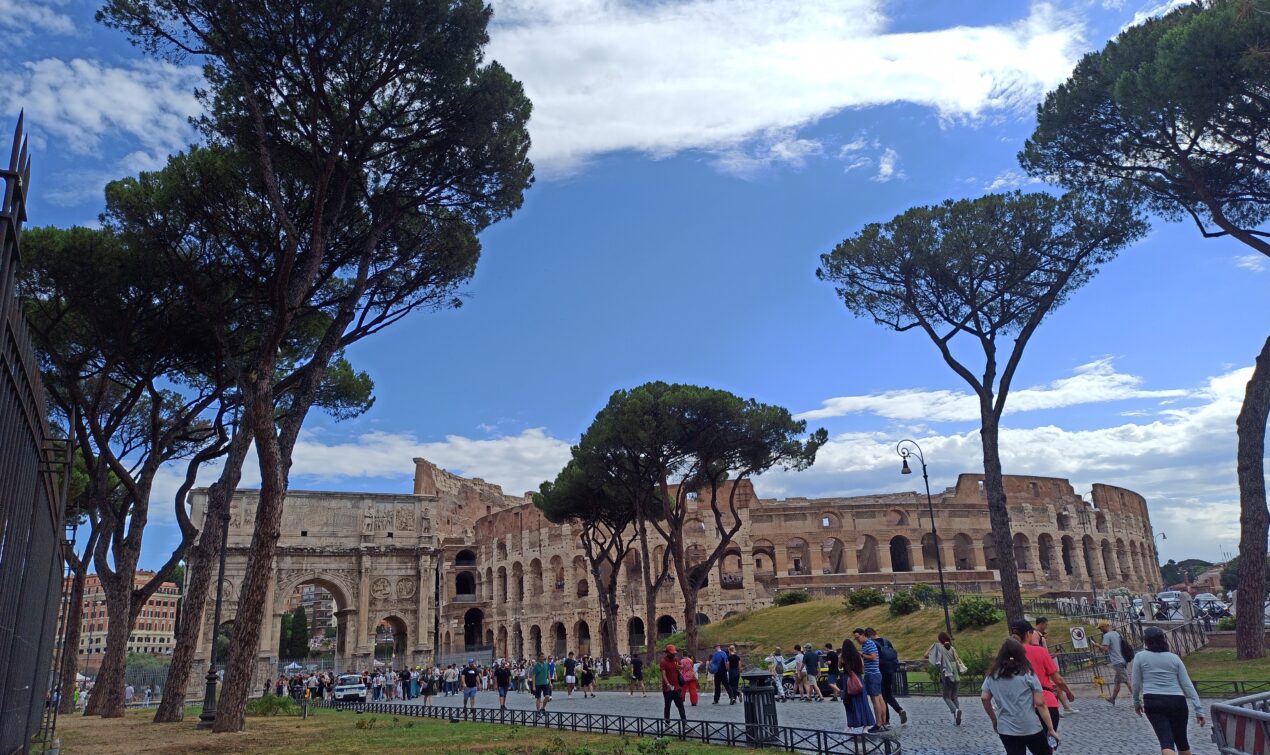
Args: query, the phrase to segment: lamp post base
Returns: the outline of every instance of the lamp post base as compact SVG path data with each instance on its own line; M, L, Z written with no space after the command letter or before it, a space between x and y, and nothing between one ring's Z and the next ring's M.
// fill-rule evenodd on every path
M204 696L203 709L199 716L199 722L195 728L199 729L211 729L215 722L217 709L217 693L218 675L214 670L210 670L207 676L207 684Z

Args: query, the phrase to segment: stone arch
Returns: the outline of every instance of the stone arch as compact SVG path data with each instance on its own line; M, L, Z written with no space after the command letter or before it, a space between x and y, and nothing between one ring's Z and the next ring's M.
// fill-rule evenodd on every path
M1016 567L1019 571L1031 570L1033 567L1031 563L1030 552L1030 542L1026 535L1022 533L1014 533L1012 540L1012 544L1013 556Z
M525 657L525 651L523 631L519 623L513 625L511 633L511 657L515 659L521 659Z
M624 577L629 581L636 581L642 579L642 575L640 555L636 550L629 550L624 558L623 563L625 573Z
M875 573L879 571L878 544L877 540L871 535L866 535L858 541L857 556L858 569L860 573Z
M1038 536L1037 541L1039 568L1046 572L1050 572L1054 570L1054 544L1053 537L1048 533L1043 533Z
M499 539L496 544L496 560L501 561L506 561L508 558L508 550L505 540Z
M907 512L901 509L893 508L887 512L885 519L887 526L908 526L910 522L910 518Z
M754 542L751 552L754 559L756 575L765 576L774 576L776 569L775 548L771 540L759 539Z
M518 561L513 563L512 572L512 580L513 602L517 604L523 603L525 597L523 564Z
M1118 537L1115 543L1115 551L1118 568L1118 574L1121 580L1128 581L1132 578L1128 560L1128 552L1124 540Z
M497 574L497 590L496 588L497 601L501 604L505 604L509 601L508 574L505 566L499 566Z
M531 655L536 656L544 652L543 646L542 629L537 625L530 626L530 634L529 638Z
M535 558L531 560L529 570L530 595L536 597L543 595L543 568L540 559Z
M470 651L479 648L484 638L484 612L479 608L473 607L464 613L464 652Z
M627 623L628 646L632 649L644 646L646 642L643 619L637 617L631 617Z
M741 589L744 585L744 578L741 551L734 547L730 547L720 559L718 566L720 585L722 589Z
M587 656L591 654L591 637L589 625L585 620L580 620L575 624L573 633L575 649L579 657L583 656Z
M495 652L496 656L506 659L511 657L511 650L509 646L509 636L506 626L500 626L498 630L495 646Z
M587 581L590 573L586 560L583 556L579 555L574 557L571 564L572 568L572 578L575 582L582 581Z
M1109 540L1104 538L1101 542L1100 546L1104 573L1108 581L1116 579L1118 575L1114 562L1113 547Z
M663 639L675 633L678 629L677 624L674 618L668 615L661 615L657 621L657 633L658 639Z
M957 533L954 538L953 545L953 551L955 566L955 570L973 570L974 566L973 549L974 549L973 542L970 536L964 533Z
M1071 516L1065 509L1056 512L1056 528L1061 532L1069 531L1071 528Z
M558 555L554 555L549 562L550 578L552 585L552 589L557 592L563 592L565 585L565 572L563 559Z
M1089 577L1092 584L1094 580L1097 572L1095 568L1095 560L1097 557L1097 547L1091 535L1085 535L1082 540L1082 552L1086 573Z
M481 597L486 600L493 600L495 597L495 589L494 572L492 567L487 567L485 571L485 575L483 587L481 591Z
M989 532L982 537L982 548L986 569L993 570L999 569L998 555L995 541L991 532Z
M839 574L846 572L845 555L845 548L843 542L835 537L828 537L821 543L822 559L826 573Z
M930 533L926 533L922 536L921 543L923 566L924 570L936 570L939 564L939 560L940 556L939 551L942 542L936 539L936 536Z
M684 521L684 532L687 537L703 536L706 531L706 527L703 521L697 517L691 517Z
M266 618L267 624L263 627L262 640L273 644L273 652L278 652L281 638L282 617L286 609L285 601L302 585L311 584L326 590L333 600L336 631L334 662L336 670L347 669L358 629L358 602L359 592L340 579L313 570L296 573L290 571L286 577L280 578L276 589L272 616ZM222 625L236 618L236 606L232 603L225 606L222 615ZM213 614L210 609L204 612L209 627ZM215 635L206 631L205 636L210 644Z
M590 581L584 578L577 581L576 588L576 596L580 598L589 596Z
M911 572L913 569L911 555L911 546L908 538L902 535L897 535L892 537L889 543L889 548L893 572Z
M786 554L789 565L789 574L794 575L807 575L811 574L809 546L805 540L795 536L789 540L786 546Z
M446 631L444 635L443 646L443 653L447 654L451 654L453 651L452 636L450 632Z
M1098 533L1107 533L1108 529L1107 516L1101 511L1096 514L1095 521L1095 528Z
M485 646L489 648L493 648L495 641L495 636L492 628L487 628L485 631Z
M409 665L411 659L408 650L409 630L407 620L396 614L390 614L381 618L376 625L387 629L391 637L391 654L388 664L388 668L401 668Z
M563 657L567 652L567 630L562 622L557 621L551 625L551 637L552 649L550 655L557 657Z
M820 528L826 530L838 530L842 528L842 523L841 518L836 512L822 512L819 517L818 522Z
M1068 576L1074 576L1076 573L1076 562L1075 541L1071 535L1064 535L1061 539L1061 556L1064 574Z
M695 623L698 627L705 626L711 623L709 616L703 613L699 612L695 614Z
M472 567L477 565L477 558L476 554L473 550L465 548L457 552L455 556L454 563L455 567Z
M455 595L476 597L476 585L474 575L469 571L458 571L455 576Z
M1144 554L1140 552L1136 541L1131 540L1129 545L1131 561L1135 579L1141 582L1147 582Z

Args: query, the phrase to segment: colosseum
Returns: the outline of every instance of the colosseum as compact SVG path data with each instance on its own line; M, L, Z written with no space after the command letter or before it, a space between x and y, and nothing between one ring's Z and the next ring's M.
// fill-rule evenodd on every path
M395 657L414 664L478 653L517 658L531 653L598 652L600 619L593 581L575 530L548 522L527 495L509 497L495 484L455 475L417 458L412 495L293 491L289 495L268 602L274 619L260 641L258 664L262 676L277 668L278 636L287 596L301 584L318 584L333 595L337 620L337 666L366 667L372 658L377 629L386 625L393 633ZM950 587L964 593L999 590L998 554L992 543L981 474L961 474L955 485L933 496L938 542L932 539L925 495L909 492L838 498L760 499L746 480L736 495L744 523L700 594L697 621L704 623L770 604L778 591L801 588L825 597L865 586L898 589L918 583L935 583L937 549ZM1056 595L1078 596L1118 586L1142 592L1162 583L1146 501L1139 493L1096 483L1087 501L1065 479L1008 475L1005 480L1013 529L1013 553L1023 588ZM619 648L643 646L651 633L666 635L682 624L682 597L673 582L660 588L656 627L644 627L642 581L633 555L619 577ZM233 504L225 582L225 619L233 620L254 522L254 491L240 491ZM708 504L689 495L689 560L702 559L714 531L701 523L710 516ZM197 522L206 496L198 490L192 496ZM211 637L211 611L206 612L203 647Z

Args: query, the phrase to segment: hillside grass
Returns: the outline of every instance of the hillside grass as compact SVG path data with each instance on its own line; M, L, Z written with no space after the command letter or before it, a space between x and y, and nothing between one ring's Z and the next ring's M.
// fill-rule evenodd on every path
M1236 651L1232 648L1206 648L1186 656L1183 660L1193 681L1221 681L1225 680L1258 681L1270 680L1270 656L1257 659L1238 661L1235 656Z

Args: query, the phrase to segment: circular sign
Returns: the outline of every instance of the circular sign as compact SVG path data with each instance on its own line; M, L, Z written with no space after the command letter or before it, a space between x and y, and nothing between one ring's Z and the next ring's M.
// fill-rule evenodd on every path
M1083 648L1087 647L1087 641L1084 628L1079 626L1075 626L1070 629L1070 631L1073 647L1078 648Z

